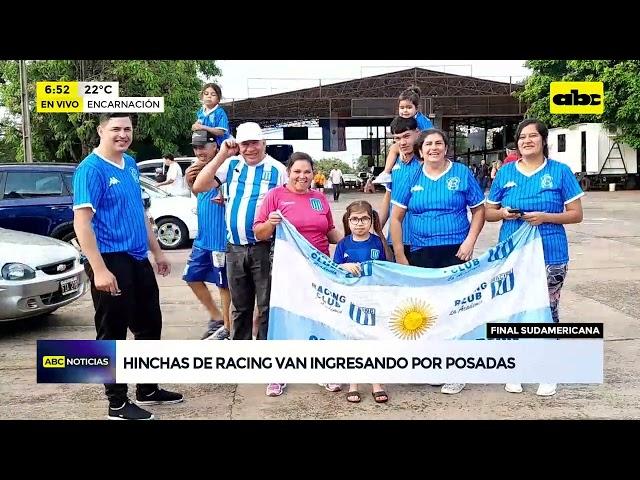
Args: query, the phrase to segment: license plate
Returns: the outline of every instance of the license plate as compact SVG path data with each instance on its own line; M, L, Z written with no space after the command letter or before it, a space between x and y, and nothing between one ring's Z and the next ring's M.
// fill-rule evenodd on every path
M79 281L78 277L71 277L60 282L61 292L62 295L67 295L75 292L79 290Z

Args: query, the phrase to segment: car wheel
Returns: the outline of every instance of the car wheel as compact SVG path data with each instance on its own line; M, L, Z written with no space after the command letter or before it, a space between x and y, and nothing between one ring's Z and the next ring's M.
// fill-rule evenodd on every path
M183 222L177 218L173 217L166 217L156 221L158 232L157 234L159 243L162 249L173 250L181 248L188 241L188 232L187 228Z
M65 242L72 243L72 241L76 239L76 236L75 231L71 230L71 231L62 236L60 239Z

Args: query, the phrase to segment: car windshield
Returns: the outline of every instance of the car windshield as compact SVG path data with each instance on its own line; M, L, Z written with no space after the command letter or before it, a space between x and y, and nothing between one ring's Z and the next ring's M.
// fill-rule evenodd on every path
M157 183L150 179L141 175L140 178L141 187L151 195L158 197L167 197L172 196L157 186Z

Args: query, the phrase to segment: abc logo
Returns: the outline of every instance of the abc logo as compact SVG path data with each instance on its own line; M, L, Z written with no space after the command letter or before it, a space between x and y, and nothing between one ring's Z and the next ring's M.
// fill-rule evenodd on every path
M66 361L65 356L44 356L42 360L44 368L65 368L65 363Z
M550 85L550 113L555 114L602 114L604 111L604 91L603 82L552 82Z

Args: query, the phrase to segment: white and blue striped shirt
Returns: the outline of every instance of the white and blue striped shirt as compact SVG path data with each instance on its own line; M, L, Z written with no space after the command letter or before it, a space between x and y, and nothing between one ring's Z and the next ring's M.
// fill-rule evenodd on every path
M244 245L257 242L253 230L253 225L256 215L267 192L275 187L286 184L287 179L286 166L267 155L258 165L248 166L242 156L234 156L227 159L220 167L216 173L216 177L223 183L227 183L228 201L226 207L225 216L227 231L227 239L231 244Z
M562 213L565 209L565 205L585 195L571 170L567 165L549 158L535 171L528 173L521 170L518 162L512 162L499 169L490 191L487 201L492 204L498 204L502 206L521 210L525 213L530 212ZM568 243L564 226L560 224L544 223L538 226L541 235L545 261L546 265L554 265L569 263ZM499 238L502 242L521 226L524 219L502 221Z

